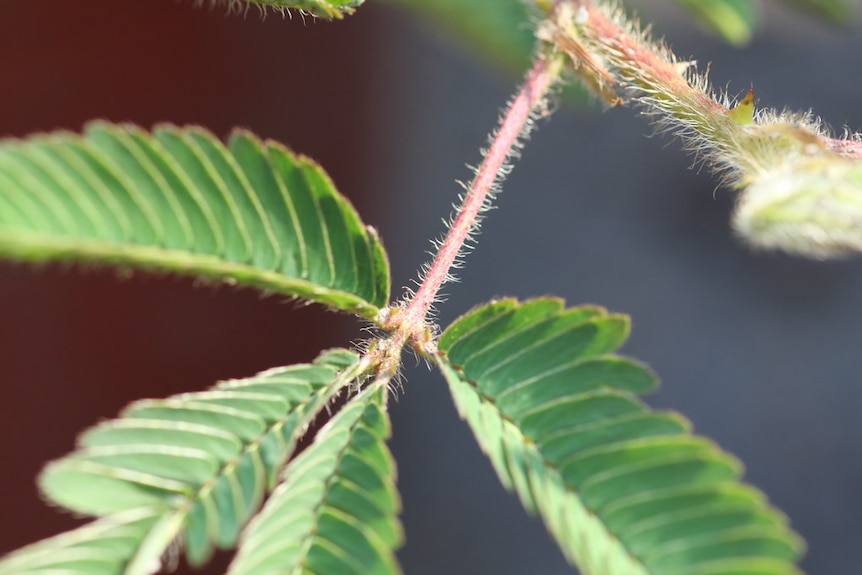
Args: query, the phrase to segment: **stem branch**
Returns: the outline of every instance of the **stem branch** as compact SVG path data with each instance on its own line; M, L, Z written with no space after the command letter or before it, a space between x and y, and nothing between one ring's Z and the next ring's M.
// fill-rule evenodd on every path
M419 334L425 329L427 318L443 284L450 280L450 270L457 261L463 247L477 227L480 216L501 178L507 171L507 164L517 150L519 139L529 131L533 114L543 103L549 89L559 77L562 67L558 57L542 53L538 57L519 91L505 113L498 130L494 134L490 146L463 200L449 229L424 277L419 289L408 303L401 319L401 328L412 334Z

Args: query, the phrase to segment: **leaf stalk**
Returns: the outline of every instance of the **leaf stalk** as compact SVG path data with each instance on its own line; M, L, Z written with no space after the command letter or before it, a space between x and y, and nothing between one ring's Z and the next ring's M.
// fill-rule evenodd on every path
M447 233L441 242L431 263L423 275L419 288L404 304L389 310L382 327L397 330L394 340L401 340L397 349L409 342L418 353L429 358L437 350L429 317L443 285L453 279L451 271L458 263L464 248L478 229L482 213L488 209L501 180L510 172L510 162L518 156L522 141L532 129L534 116L547 114L546 97L561 75L563 68L563 58L553 50L546 50L539 53L524 82L503 115L499 127L490 137L490 145L452 220Z

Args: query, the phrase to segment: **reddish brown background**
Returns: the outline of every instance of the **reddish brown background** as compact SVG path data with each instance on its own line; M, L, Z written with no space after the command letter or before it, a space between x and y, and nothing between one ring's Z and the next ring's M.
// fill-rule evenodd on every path
M255 10L244 17L226 15L224 9L195 9L191 0L93 0L86 2L29 0L0 4L0 136L22 136L37 130L76 129L93 117L149 125L161 121L202 124L224 136L232 126L245 126L318 159L360 209L374 198L362 185L362 152L370 127L365 110L372 73L374 27L384 24L373 8L347 21L333 24L270 16L263 22ZM206 388L220 378L245 376L271 366L312 359L321 347L343 345L359 336L355 323L348 318L229 288L196 288L189 279L160 279L140 274L128 280L108 271L32 267L0 262L0 451L3 455L0 503L0 554L72 526L75 521L40 502L33 479L44 462L71 450L76 432L112 414L132 399Z

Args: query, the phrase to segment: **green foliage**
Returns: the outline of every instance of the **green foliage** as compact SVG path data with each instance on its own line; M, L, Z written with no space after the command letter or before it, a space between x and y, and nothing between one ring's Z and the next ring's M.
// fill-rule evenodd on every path
M767 506L761 493L739 482L741 465L706 439L690 434L689 423L677 414L651 410L636 397L656 386L652 372L635 362L612 355L628 336L628 319L591 306L565 309L559 299L541 299L523 303L507 299L476 309L458 320L441 336L438 363L446 376L460 413L467 420L506 487L516 491L527 509L540 513L568 559L588 575L786 575L799 573L793 565L803 546L780 513Z
M836 24L847 24L852 18L854 7L858 7L858 3L853 0L784 0L786 3L791 4L825 18Z
M79 450L45 467L39 482L44 496L54 503L81 514L103 516L107 519L62 537L49 540L0 562L0 574L19 572L21 562L37 562L40 554L50 553L52 561L69 561L65 568L72 569L79 555L70 548L111 546L111 556L97 560L106 564L123 565L124 573L147 573L174 540L182 536L190 564L199 565L207 560L215 547L229 548L235 545L241 529L257 510L266 492L274 488L280 469L294 451L297 441L313 420L347 385L355 385L362 374L355 354L341 349L324 352L315 362L268 370L248 379L223 381L209 391L183 394L160 400L140 400L126 408L119 419L106 421L83 433L78 442ZM102 527L116 523L124 525L124 547L115 548L104 540L114 538L114 530ZM88 573L89 563L74 567L80 573ZM364 477L344 474L349 479L359 483ZM344 432L351 439L352 428ZM52 550L65 550L55 556Z
M32 261L70 260L182 273L254 287L323 304L373 320L382 331L357 353L341 349L323 352L314 363L271 369L250 378L220 382L210 390L134 402L119 415L82 433L75 452L46 466L38 481L46 499L75 513L96 517L92 523L24 548L0 560L0 575L143 575L157 571L169 550L181 549L192 566L205 563L217 548L238 548L228 575L315 574L395 575L400 572L393 552L402 542L394 463L384 441L390 436L386 386L397 373L405 345L439 365L457 405L506 487L516 492L527 509L540 514L567 558L586 575L795 575L803 543L760 492L741 482L741 463L692 431L689 422L676 413L652 410L639 398L658 384L648 367L614 354L629 335L628 318L588 306L565 309L562 299L503 300L472 310L435 339L428 309L485 203L472 187L458 219L440 251L453 255L441 270L436 258L417 297L391 305L388 260L380 241L314 161L238 129L225 145L203 129L163 125L148 133L133 126L90 123L82 136L66 132L0 141L0 257ZM450 24L505 62L525 62L534 40L525 27L528 12L519 0L427 0L414 6ZM534 111L543 110L562 58L557 46L541 55L503 122L512 145L487 154L510 158ZM678 0L732 42L746 41L756 16L750 0ZM362 0L262 0L247 3L334 18L351 13ZM591 60L575 25L581 16L573 3L566 29L572 61L605 82L607 64ZM714 105L721 122L754 118L753 96L736 110ZM835 18L845 13L843 0L796 0ZM495 182L500 173L480 167L476 181ZM614 40L628 27L604 21ZM855 140L845 141L847 162L854 161ZM652 58L634 59L642 72ZM539 10L549 9L549 0L535 0ZM297 454L303 436L309 446Z
M750 40L756 20L756 8L751 0L676 0L684 6L702 23L707 27L716 31L729 42L738 45L743 45Z
M64 132L0 142L0 257L36 260L70 259L144 267L209 277L304 298L373 319L389 297L389 266L375 230L364 226L350 203L338 193L322 169L310 159L295 155L276 142L263 142L241 129L234 132L226 147L204 129L158 126L151 135L133 126L98 122L88 125L84 137Z
M240 7L250 5L254 5L264 9L269 8L277 10L284 10L295 9L314 16L332 19L339 19L354 12L356 8L363 4L365 0L213 0L217 3L225 2L230 7Z
M529 18L528 3L517 0L474 0L467 2L460 0L387 0L396 3L400 3L417 11L425 18L429 18L444 25L453 31L459 39L463 38L483 54L493 59L496 63L509 69L518 71L527 67L535 42L534 36L528 24Z
M284 480L244 534L235 560L228 571L228 575L256 575L304 572L323 574L387 575L400 573L393 551L403 540L402 532L396 516L401 507L394 485L394 462L384 442L391 432L386 412L386 388L373 384L352 401L321 430L313 444L286 467L283 474Z
M5 575L41 575L61 573L65 575L109 575L125 573L129 558L135 554L148 534L154 530L160 515L158 509L143 508L100 519L76 529L22 548L0 560L0 574Z
M746 44L750 41L757 24L757 4L752 0L677 0L678 3L690 11L694 17L708 29L716 31L727 41L738 46ZM815 14L835 24L844 24L852 16L853 0L783 0L786 4Z
M403 4L455 31L456 37L465 39L478 51L494 62L511 70L518 71L524 69L534 48L534 38L530 31L535 15L528 7L534 4L548 6L550 2L543 0L528 3L521 0L473 0L466 2L459 0L386 0L390 2ZM746 44L751 38L757 25L757 4L752 0L675 0L679 5L691 13L694 18L706 28L718 34L728 42L737 45ZM853 0L783 0L787 4L813 12L835 23L845 23L852 13ZM625 5L637 10L638 4L636 0L622 0Z

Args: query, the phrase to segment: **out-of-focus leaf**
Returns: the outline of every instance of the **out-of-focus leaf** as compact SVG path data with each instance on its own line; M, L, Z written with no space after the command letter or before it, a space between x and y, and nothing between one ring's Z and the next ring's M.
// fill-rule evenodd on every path
M847 23L853 13L855 8L858 3L853 0L784 0L784 2L795 7L814 13L829 20L834 23L841 24Z
M688 9L698 21L708 28L715 31L731 44L742 45L750 40L756 24L756 8L752 0L677 0L678 3Z
M406 6L433 20L446 26L458 36L466 40L483 54L511 70L522 70L527 67L534 42L528 3L518 0L388 0L392 3Z

